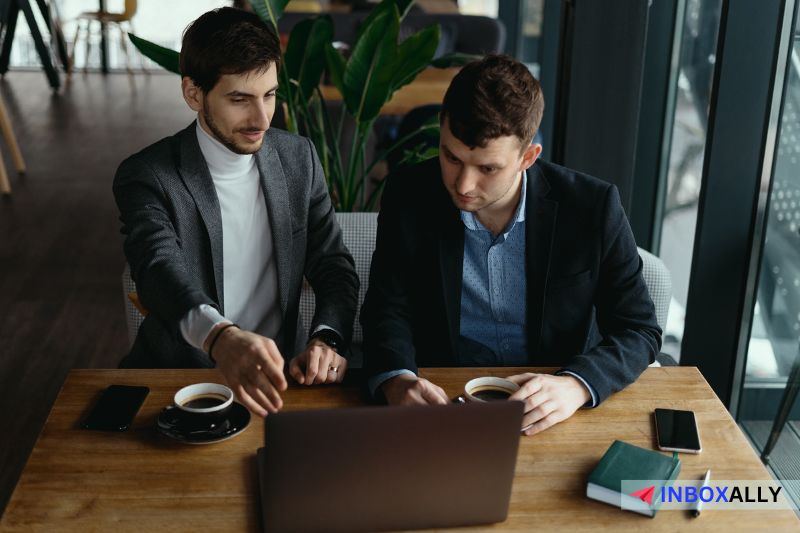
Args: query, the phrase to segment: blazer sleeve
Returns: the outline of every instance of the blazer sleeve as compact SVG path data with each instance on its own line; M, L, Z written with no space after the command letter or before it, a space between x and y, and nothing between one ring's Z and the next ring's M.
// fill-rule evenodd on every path
M376 245L371 264L369 286L361 313L364 338L364 366L368 377L396 370L405 369L417 372L416 357L412 328L410 295L412 291L413 277L414 244L416 234L415 217L401 191L401 182L405 176L401 173L387 178L378 219Z
M605 202L601 215L602 239L598 282L594 300L598 327L603 340L588 352L575 356L564 369L578 374L594 387L600 403L635 380L655 358L661 347L661 330L657 322L654 305L642 276L642 262L616 187L611 185L607 191Z
M140 300L147 310L176 328L181 318L191 309L204 303L217 308L217 304L197 286L187 268L170 214L168 200L154 170L141 160L129 159L121 164L114 178L113 193L120 212L121 231L125 236L123 247Z
M360 284L353 259L343 242L341 230L338 224L329 194L326 186L325 177L314 147L310 140L306 139L309 148L312 165L312 176L307 226L306 257L304 274L315 294L315 311L310 330L311 333L320 325L331 327L341 334L346 345L350 343L356 311Z

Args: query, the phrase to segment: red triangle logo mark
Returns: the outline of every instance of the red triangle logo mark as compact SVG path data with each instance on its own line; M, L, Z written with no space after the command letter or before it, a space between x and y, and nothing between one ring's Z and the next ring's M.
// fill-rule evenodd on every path
M653 494L655 490L655 486L651 486L646 488L635 491L629 494L631 496L636 497L647 503L648 505L652 505Z

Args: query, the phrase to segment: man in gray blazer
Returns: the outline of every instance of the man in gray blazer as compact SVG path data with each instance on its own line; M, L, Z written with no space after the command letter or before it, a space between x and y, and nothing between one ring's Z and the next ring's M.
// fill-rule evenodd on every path
M289 373L301 384L341 382L348 362L341 356L352 333L359 283L352 258L344 246L315 150L310 140L269 127L275 108L280 51L278 38L255 14L224 7L200 16L185 32L181 56L182 92L187 103L199 116L187 129L154 144L124 161L115 175L113 190L121 215L124 249L141 302L148 312L123 367L218 367L242 404L262 417L283 407L279 392L286 389L283 354L296 355L290 362ZM299 321L299 298L304 275L314 289L317 307L307 336Z

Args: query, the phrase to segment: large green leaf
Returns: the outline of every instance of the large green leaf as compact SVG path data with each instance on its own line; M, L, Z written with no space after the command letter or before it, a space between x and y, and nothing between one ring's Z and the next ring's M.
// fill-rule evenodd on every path
M332 43L329 43L325 49L325 54L327 62L327 68L332 82L337 88L342 95L345 92L343 79L346 66L346 60L339 51L335 49Z
M289 94L285 85L283 81L283 76L279 81L279 85L276 94L277 99L281 102L287 102L289 98Z
M484 56L462 53L451 53L431 61L430 65L437 68L461 67L473 61L479 60Z
M355 41L357 42L366 29L372 22L372 21L385 12L391 12L393 7L397 9L400 21L402 21L408 13L416 0L383 0L380 4L372 9L368 15L360 25L357 32Z
M373 21L384 13L391 12L396 8L399 15L399 19L402 21L405 16L409 11L415 0L383 0L380 4L374 7L360 25L356 34L356 38L354 42L358 42L358 41L366 30L373 22Z
M164 68L168 71L176 74L180 74L180 56L179 52L161 46L139 37L129 32L128 37L137 49L145 56Z
M301 104L307 103L319 82L326 63L325 49L332 43L333 35L333 22L328 15L302 21L295 25L290 35L286 51L284 55L284 64L290 78L296 81L300 91Z
M280 19L289 0L249 0L249 2L260 18L266 23L271 25L276 31L278 34L278 20Z
M429 65L436 51L440 38L440 29L438 24L420 31L408 38L399 45L392 83L392 92L409 83L423 70Z
M416 0L395 0L397 6L401 21L403 20L410 10L415 1Z
M399 30L399 15L393 2L390 11L383 10L370 24L356 43L346 67L343 80L344 90L343 96L348 109L358 123L364 123L376 117L381 107L387 102L393 78L397 52L397 42Z

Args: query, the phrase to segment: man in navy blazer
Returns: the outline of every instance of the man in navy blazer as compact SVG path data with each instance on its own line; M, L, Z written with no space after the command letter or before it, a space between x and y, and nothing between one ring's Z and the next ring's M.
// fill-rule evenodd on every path
M540 86L525 66L510 57L493 55L465 66L453 81L443 100L439 157L399 171L388 178L383 197L368 290L362 311L365 363L373 393L384 395L389 404L443 404L449 401L442 388L416 375L419 366L558 366L554 375L527 373L508 377L521 387L511 398L525 402L524 433L534 434L570 417L580 406L593 407L634 381L660 351L661 335L653 304L641 274L642 263L616 187L593 177L538 159L542 146L531 143L540 122L544 105Z

